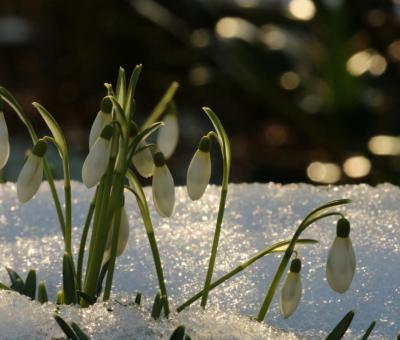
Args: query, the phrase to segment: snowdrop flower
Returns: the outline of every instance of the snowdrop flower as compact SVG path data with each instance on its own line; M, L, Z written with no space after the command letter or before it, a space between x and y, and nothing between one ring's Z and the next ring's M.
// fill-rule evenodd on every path
M105 173L108 167L111 149L111 141L113 133L113 125L108 125L102 130L100 137L96 141L92 148L90 149L89 153L84 162L82 170L82 179L84 184L89 188L90 188L97 184Z
M37 192L39 188L42 181L43 175L43 157L47 149L47 145L45 141L39 140L35 145L33 149L29 155L17 179L17 194L18 200L22 203L29 201Z
M285 281L282 287L280 298L280 310L281 314L285 319L289 317L294 313L297 308L301 298L302 293L301 276L300 278L301 263L300 259L294 259L291 263L290 269Z
M164 126L160 130L157 136L157 145L158 149L162 152L167 159L172 155L176 147L178 141L179 129L178 124L177 117L175 113L170 113L165 116L164 121Z
M129 225L127 215L124 206L121 210L121 216L119 233L118 238L118 242L116 255L117 257L121 255L124 251L127 245L128 240L129 236ZM107 262L110 258L111 254L112 236L112 230L109 231L106 246L103 258L103 264Z
M326 270L327 281L333 290L339 293L343 293L350 287L355 271L356 260L355 259L355 255L351 240L349 236L350 230L350 224L348 220L344 218L340 218L337 224L337 235L330 249L328 256Z
M142 177L147 178L151 177L153 174L154 167L153 156L151 151L149 147L147 147L147 142L143 141L139 143L138 148L139 151L132 156L132 162L136 169Z
M3 111L3 103L1 99L0 100L0 169L2 169L6 164L8 160L9 156L10 148L9 144L8 131Z
M173 213L175 198L175 191L173 178L168 168L165 163L165 158L162 152L157 152L154 156L154 171L152 184L152 188L153 200L157 211L161 216L166 217L170 217Z
M89 149L91 149L94 145L96 141L101 134L105 126L109 125L112 121L112 116L111 114L113 105L111 101L108 97L104 97L101 103L101 108L97 115L93 124L90 131L89 140Z
M187 174L187 189L189 196L192 200L197 200L202 196L206 189L210 179L211 173L210 142L211 144L210 137L204 136L200 141L198 149L195 153L190 163Z

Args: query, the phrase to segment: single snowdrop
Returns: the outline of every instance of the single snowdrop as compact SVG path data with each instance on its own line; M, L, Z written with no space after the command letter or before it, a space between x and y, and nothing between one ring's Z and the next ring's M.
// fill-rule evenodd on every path
M89 149L91 149L94 145L96 141L99 137L105 126L109 125L112 121L112 116L111 114L113 105L111 101L108 97L104 97L101 103L101 108L96 117L90 131L89 138Z
M125 249L127 245L129 236L129 225L127 215L124 206L121 210L121 216L117 247L116 256L121 256ZM105 250L103 258L103 264L107 262L110 258L111 254L112 236L112 231L110 227L110 233L109 231Z
M177 145L179 133L179 129L178 125L177 116L175 113L168 113L163 120L164 125L159 131L157 138L157 145L158 149L162 152L167 160L172 155Z
M289 317L294 313L298 306L301 298L302 292L302 288L300 272L301 268L301 262L298 258L292 260L289 272L284 283L282 287L280 298L280 313L285 319Z
M112 125L108 125L103 128L100 137L96 141L90 151L84 162L82 170L82 179L84 184L89 188L93 187L99 182L101 178L105 173L107 169L109 163L111 148L111 141L113 134L114 129Z
M17 180L17 194L18 200L22 203L29 201L37 192L41 184L43 177L43 158L47 150L47 145L45 141L39 140L35 145L33 149L28 156L20 173Z
M141 141L138 146L138 152L135 153L132 158L132 163L135 167L136 169L142 177L147 178L151 177L153 175L154 165L152 152L145 141Z
M187 174L187 189L189 196L191 200L196 200L200 199L205 191L210 180L211 174L211 165L210 150L211 142L209 136L203 136L199 144L198 148L193 157L190 163Z
M349 236L350 230L350 224L348 220L344 218L338 219L337 228L337 235L330 249L328 256L326 270L327 281L333 290L339 293L343 293L348 290L351 284L355 271L356 262L355 255L351 240Z
M164 217L170 217L173 212L175 200L175 191L173 178L165 162L165 158L162 152L157 152L154 156L154 171L152 183L152 191L154 204L158 213Z
M3 111L3 102L0 98L0 169L2 169L6 164L8 160L10 151L9 139L8 135L8 131Z

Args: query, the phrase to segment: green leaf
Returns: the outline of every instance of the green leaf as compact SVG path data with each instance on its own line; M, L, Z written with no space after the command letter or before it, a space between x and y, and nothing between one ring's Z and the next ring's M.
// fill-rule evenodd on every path
M292 240L286 240L288 241L283 241L275 244L269 248L269 252L267 253L280 252L285 252L289 245L291 241ZM296 241L296 245L300 245L315 244L319 243L317 240L313 239L299 239Z
M24 288L24 292L23 294L29 297L33 300L35 299L36 293L36 271L32 269L29 272L26 279Z
M362 340L367 340L369 337L376 324L376 323L374 320L370 325L365 333L361 339Z
M42 281L41 281L38 286L38 301L42 304L48 302L48 296L46 287L44 282Z
M108 261L102 266L98 280L96 291L96 295L97 297L100 296L102 290L103 284L104 279L107 272L108 271L109 261Z
M11 288L0 282L0 290L11 290Z
M149 127L144 129L137 134L133 139L129 147L129 151L127 159L130 160L137 151L137 149L141 141L146 139L149 136L155 132L165 124L161 122L156 122L158 123L155 123Z
M137 65L136 65L134 69L130 78L130 79L126 95L125 104L125 110L127 114L129 114L131 109L132 102L135 96L135 92L137 83L142 69L142 65L141 64Z
M53 315L54 318L57 323L69 340L70 339L75 340L79 340L78 336L76 334L72 328L59 316L57 315Z
M76 297L76 288L72 257L69 253L65 252L63 258L63 285L64 299L64 303L68 305L74 303L76 303L77 298Z
M56 295L56 304L58 305L62 305L64 302L64 292L61 290L59 290Z
M14 271L11 269L6 267L6 269L10 278L11 283L10 288L20 293L21 294L23 294L24 288L24 282L20 276Z
M79 291L78 289L77 293L78 297L83 299L90 305L94 305L92 304L96 303L97 299L94 297L89 296L88 294L82 291Z
M117 82L116 91L117 100L121 107L123 107L125 103L126 80L125 71L121 66L119 69Z
M343 337L350 325L352 321L354 316L354 312L350 310L343 318L332 331L327 337L326 340L339 340Z
M162 311L163 304L163 300L161 294L161 292L157 292L153 305L151 315L154 319L158 320L160 316Z
M351 199L341 199L337 200L331 201L317 208L307 215L305 219L303 220L302 225L307 226L313 223L313 222L321 217L321 215L325 214L330 208L341 205L351 203Z
M185 327L183 325L179 325L174 331L171 336L170 339L171 340L184 340L185 338Z
M113 105L114 111L116 114L117 121L123 126L127 125L126 124L126 119L123 108L122 107L116 99L115 97L111 96L107 97L110 99Z
M36 102L32 103L32 104L37 110L49 128L60 150L59 150L63 159L68 156L68 149L64 134L61 129L59 125L52 115L40 104Z
M85 334L82 330L75 322L71 322L70 324L72 328L77 336L79 340L89 340L90 338L89 336Z
M140 292L137 292L135 299L135 304L140 305L141 305L141 301L142 295Z

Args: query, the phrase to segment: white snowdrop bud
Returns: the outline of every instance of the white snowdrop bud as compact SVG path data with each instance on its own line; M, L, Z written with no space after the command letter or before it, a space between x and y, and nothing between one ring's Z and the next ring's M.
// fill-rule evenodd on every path
M294 313L297 308L301 298L302 292L301 278L300 273L301 267L301 263L300 259L294 259L291 263L290 269L285 281L282 287L280 298L280 310L281 314L285 319L289 317Z
M167 159L172 155L176 147L178 141L179 131L177 117L175 113L170 113L165 116L163 121L164 125L159 131L157 138L157 145L158 149L162 152Z
M111 114L113 105L111 101L108 97L104 97L101 103L101 108L97 115L93 124L90 131L89 140L89 149L91 149L94 145L96 141L99 137L105 126L109 125L112 121L112 116Z
M121 256L124 251L127 245L129 236L129 225L127 215L124 206L121 210L121 216L118 240L116 256ZM110 258L111 254L112 236L112 231L110 227L110 233L109 231L105 250L103 258L103 264L107 262Z
M47 149L47 145L45 141L39 140L35 145L32 151L25 162L23 167L18 177L17 182L17 194L18 200L22 203L29 201L37 192L41 184L43 176L43 157Z
M211 174L211 165L210 150L211 142L209 137L205 136L200 141L198 149L195 153L190 163L187 174L187 189L189 196L191 200L195 200L200 199L205 191L210 180Z
M161 152L157 152L154 156L154 171L152 183L152 191L154 204L158 213L164 217L170 217L173 212L175 200L175 191L173 178L168 168L165 163L165 157Z
M343 293L350 287L355 271L356 262L355 255L351 240L349 236L350 230L350 225L348 220L344 218L340 218L337 224L337 235L329 251L327 262L326 271L327 280L331 288L338 293Z
M111 149L111 140L114 130L112 125L107 125L103 130L100 136L90 150L88 155L85 160L82 169L82 179L84 184L89 188L90 188L97 184L105 173L108 167Z
M148 145L145 141L141 141L138 146L138 152L134 154L132 158L132 162L136 169L142 177L147 178L151 177L153 174L154 167L153 156L151 151L149 147L145 147Z
M3 111L3 102L0 98L0 169L1 169L5 166L7 162L9 157L10 149L8 134L8 131Z

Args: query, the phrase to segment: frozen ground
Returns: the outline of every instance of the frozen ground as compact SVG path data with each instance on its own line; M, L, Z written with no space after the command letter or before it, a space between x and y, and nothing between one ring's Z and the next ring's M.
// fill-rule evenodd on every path
M175 325L184 323L193 339L322 339L348 310L353 309L356 313L347 340L359 337L373 319L378 321L372 339L394 339L400 329L400 266L400 188L387 184L373 188L366 185L333 187L316 187L307 185L243 184L230 186L228 201L214 279L267 245L290 237L301 220L310 210L327 201L339 198L352 198L354 203L341 209L351 221L353 227L351 235L357 258L357 269L351 289L342 296L330 290L324 276L327 251L335 235L335 222L334 217L317 223L303 235L321 240L320 245L303 247L300 253L302 260L303 297L297 312L288 320L281 319L275 298L264 325L249 321L248 315L256 315L268 285L279 261L279 255L271 255L261 260L234 279L211 292L209 300L209 311L204 313L196 306L171 319L170 323L149 321L149 310L157 288L157 284L148 243L133 197L127 192L127 205L130 219L131 235L127 250L119 260L115 278L114 298L123 303L129 303L137 290L147 298L142 309L113 302L106 306L100 303L85 311L63 306L61 313L68 321L74 320L96 339L168 339ZM14 268L25 276L30 267L37 269L40 281L45 279L51 299L60 287L61 279L60 273L63 248L58 225L47 185L43 184L37 198L22 206L17 203L15 186L11 183L0 186L0 265ZM202 288L214 228L219 196L217 187L211 186L201 201L190 202L184 188L177 188L176 212L171 219L162 219L153 213L153 220L163 262L171 303L176 306ZM62 336L51 317L54 307L53 303L42 306L18 295L0 291L0 339L40 339ZM79 183L73 183L74 245L78 244L82 223L92 194ZM7 275L3 267L0 271L0 281L8 283Z

